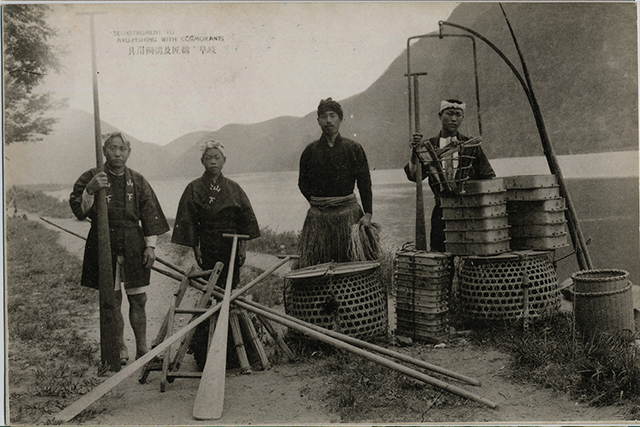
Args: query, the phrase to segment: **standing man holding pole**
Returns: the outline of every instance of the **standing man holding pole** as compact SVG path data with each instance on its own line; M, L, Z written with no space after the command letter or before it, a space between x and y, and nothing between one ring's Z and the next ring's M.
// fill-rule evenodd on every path
M477 144L473 146L462 147L458 153L451 153L451 157L447 159L438 159L442 164L431 162L425 163L421 156L421 163L420 161L422 180L429 176L429 184L434 194L435 202L431 217L430 252L445 252L445 242L444 221L442 217L442 209L440 205L440 196L445 192L450 182L468 179L474 180L491 179L496 175L481 147ZM466 107L463 102L455 99L449 99L441 102L439 113L441 128L439 134L424 142L422 134L414 134L411 144L412 148L411 159L404 169L408 179L415 182L417 178L418 162L417 150L424 151L424 145L428 145L432 148L442 148L452 143L457 144L471 139L458 131L463 120ZM435 173L436 169L441 174Z
M131 152L130 142L121 132L115 132L104 136L103 152L106 158L104 170L92 169L81 175L74 185L69 202L74 215L81 221L90 216L92 223L85 248L81 285L99 289L100 277L104 272L98 270L99 258L98 247L100 243L98 235L97 207L94 198L96 193L104 190L107 204L111 265L114 275L116 340L121 364L125 364L128 359L128 352L124 342L123 333L124 323L120 309L122 298L122 283L130 304L129 319L136 339L136 359L144 355L148 350L146 339L146 314L145 307L147 299L146 291L150 282L150 270L155 260L155 253L154 249L157 235L167 232L169 228L156 196L151 187L142 175L126 167L126 162Z

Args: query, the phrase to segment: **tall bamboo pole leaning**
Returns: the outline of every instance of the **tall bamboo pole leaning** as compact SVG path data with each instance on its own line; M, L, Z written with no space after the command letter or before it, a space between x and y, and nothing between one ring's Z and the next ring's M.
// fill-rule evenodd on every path
M445 21L439 21L440 32L442 36L444 26L449 26L469 33L486 43L504 62L510 69L521 85L530 104L550 171L558 177L559 187L561 194L565 199L567 206L565 213L569 230L580 270L588 270L593 268L587 245L578 220L573 203L571 199L558 161L549 137L541 110L531 86L531 82L526 65L513 31L500 3L501 9L506 20L525 73L526 81L504 53L485 37L470 28L457 24Z
M106 197L105 190L101 189L96 194L95 202L97 210L99 289L100 325L100 337L101 359L103 365L107 365L110 371L119 371L120 367L118 343L115 319L116 313L111 251ZM90 16L90 24L93 88L94 122L96 162L98 170L102 171L104 167L100 119L97 73L96 47L94 21L94 15L99 13L83 13Z

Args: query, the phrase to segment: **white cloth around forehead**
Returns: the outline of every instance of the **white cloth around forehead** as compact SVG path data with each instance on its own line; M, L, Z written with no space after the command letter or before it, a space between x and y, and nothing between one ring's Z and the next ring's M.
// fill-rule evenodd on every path
M122 132L111 132L113 133L109 133L103 134L101 135L102 139L103 145L109 140L114 137L120 137L124 143L130 145L129 141Z
M451 108L455 108L462 109L464 112L466 108L466 103L454 103L447 101L443 100L440 105L440 109L439 111L441 112L446 109Z
M221 142L213 140L207 140L203 145L202 151L203 155L205 154L207 150L215 148L219 150L222 154L226 158L225 149Z

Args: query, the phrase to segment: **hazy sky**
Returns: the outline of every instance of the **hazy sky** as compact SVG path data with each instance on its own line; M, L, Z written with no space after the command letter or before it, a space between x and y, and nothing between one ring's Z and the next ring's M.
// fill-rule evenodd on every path
M253 123L284 115L302 116L315 109L321 98L331 97L341 100L363 91L373 83L405 48L407 37L436 31L438 20L445 20L458 3L411 2L375 3L242 3L180 3L110 4L55 4L51 22L59 31L59 40L69 53L63 59L64 68L60 74L50 76L44 89L54 91L61 97L68 98L71 106L93 112L89 17L77 14L91 11L104 13L95 16L100 112L103 120L144 141L165 144L186 133L201 130L216 130L228 123Z

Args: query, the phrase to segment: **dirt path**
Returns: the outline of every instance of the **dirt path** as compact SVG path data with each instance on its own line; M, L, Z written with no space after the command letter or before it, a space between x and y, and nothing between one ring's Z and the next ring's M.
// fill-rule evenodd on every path
M624 407L594 408L572 401L565 395L515 382L508 375L509 356L496 351L479 351L462 340L458 340L438 350L432 346L416 346L403 349L418 358L481 380L483 387L474 387L453 383L499 404L497 410L471 403L457 407L430 408L425 419L411 422L447 423L462 422L554 422L567 421L597 423L625 420ZM254 424L299 425L305 424L324 425L341 422L340 417L328 409L322 399L328 389L325 378L314 376L311 365L304 363L282 363L269 370L243 375L230 371L227 376L224 414L218 425ZM138 384L137 375L131 376L90 407L99 413L87 421L88 425L211 425L211 422L197 422L191 415L199 380L189 379L176 379L163 394L159 390L159 372L152 372L146 384ZM154 273L148 303L148 341L155 336L167 310L170 297L176 286L176 281ZM84 241L61 231L60 243L72 253L82 256ZM81 235L86 235L89 224L73 220L55 219L56 223ZM248 254L247 264L262 268L274 265L274 257L258 254ZM134 347L133 334L127 325L125 338L131 354ZM88 333L91 338L98 340L98 313L95 317L96 328ZM185 358L185 370L194 369L192 357ZM170 259L170 255L159 249L158 256ZM362 420L368 424L378 424L381 420Z

